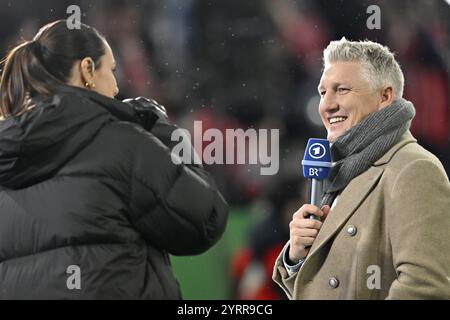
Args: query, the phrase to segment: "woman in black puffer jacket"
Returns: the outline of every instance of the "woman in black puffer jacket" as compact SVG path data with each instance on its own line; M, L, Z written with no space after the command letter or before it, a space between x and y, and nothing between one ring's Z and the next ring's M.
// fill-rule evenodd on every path
M32 41L23 43L11 51L4 63L0 88L0 299L181 299L180 289L170 265L169 255L190 255L202 253L215 244L223 233L226 226L228 207L211 178L200 166L184 164L170 152L171 144L170 136L175 127L169 124L161 107L152 101L138 99L125 103L112 99L118 92L113 72L115 64L111 49L104 38L93 28L81 24L81 29L69 30L63 19L42 28Z

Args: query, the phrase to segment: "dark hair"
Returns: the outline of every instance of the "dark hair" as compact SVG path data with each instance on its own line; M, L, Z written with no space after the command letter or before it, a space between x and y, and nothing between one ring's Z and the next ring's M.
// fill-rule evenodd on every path
M0 116L4 118L20 114L26 110L31 99L36 95L48 96L56 93L58 87L68 82L75 62L89 56L94 61L96 68L100 68L100 59L106 52L104 38L96 29L81 23L80 29L69 29L65 20L58 20L42 27L32 41L25 42L12 49L1 62L3 68L0 83Z

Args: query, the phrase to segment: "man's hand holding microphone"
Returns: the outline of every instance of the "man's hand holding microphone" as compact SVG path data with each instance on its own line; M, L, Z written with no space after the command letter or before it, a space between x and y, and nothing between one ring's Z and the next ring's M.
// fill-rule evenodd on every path
M289 258L290 262L295 264L300 260L306 258L312 245L331 208L327 205L320 208L311 204L304 204L301 208L294 213L292 220L289 225L290 231L290 239ZM311 214L321 219L319 220L308 218Z
M323 182L328 176L332 165L330 151L329 142L324 139L309 139L304 158L302 162L303 168L303 175L309 179L309 204L305 204L298 210L294 214L289 226L290 228L290 243L288 255L288 263L294 265L300 261L305 259L323 224L331 209L329 205L321 206L321 202L323 190Z

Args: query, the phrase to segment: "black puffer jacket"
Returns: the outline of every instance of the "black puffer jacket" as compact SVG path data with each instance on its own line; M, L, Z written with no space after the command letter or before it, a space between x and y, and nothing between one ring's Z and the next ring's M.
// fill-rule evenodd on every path
M215 244L224 231L228 213L227 204L208 175L202 168L181 164L175 165L171 159L170 150L163 142L170 144L170 132L175 128L167 124L158 124L155 135L147 132L138 124L130 107L122 102L80 89L66 88L52 98L40 101L35 108L17 117L0 121L0 299L181 299L179 287L170 265L169 255L191 255L203 252Z

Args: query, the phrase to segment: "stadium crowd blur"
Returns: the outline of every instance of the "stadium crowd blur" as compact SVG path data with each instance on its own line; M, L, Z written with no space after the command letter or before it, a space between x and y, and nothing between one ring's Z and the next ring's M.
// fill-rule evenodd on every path
M450 55L450 4L443 0L362 1L358 0L235 0L217 1L207 0L121 1L107 0L85 1L66 1L33 0L13 1L0 0L0 51L3 57L9 47L22 38L29 39L43 23L70 16L65 11L70 4L78 4L81 9L83 22L94 26L105 35L112 47L118 64L117 78L120 90L119 99L138 96L152 97L167 107L171 120L183 127L192 130L193 120L203 120L203 129L216 128L224 132L228 128L280 129L280 172L274 176L261 176L258 165L213 165L209 167L231 206L249 206L264 203L260 221L249 234L248 245L235 253L230 263L231 275L236 283L234 297L249 299L275 299L283 297L270 280L274 258L288 237L289 214L305 200L299 195L295 203L295 192L303 188L300 165L307 137L325 137L317 111L318 101L317 85L321 72L321 54L329 41L345 37L352 40L368 39L384 43L395 52L405 74L405 97L415 103L417 114L411 131L421 143L440 158L449 174L450 170L450 92L449 77ZM381 29L369 30L366 24L368 17L367 6L377 4L381 10Z

